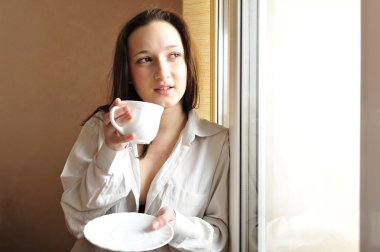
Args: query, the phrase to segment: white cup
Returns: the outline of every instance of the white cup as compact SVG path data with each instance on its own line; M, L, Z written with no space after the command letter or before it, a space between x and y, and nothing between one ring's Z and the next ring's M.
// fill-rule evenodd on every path
M148 144L154 139L157 134L159 128L160 122L161 117L164 110L162 106L155 104L146 102L136 101L128 101L124 101L129 108L133 117L130 121L123 125L118 125L115 119L115 111L121 107L115 106L111 108L110 113L110 120L112 124L120 134L125 135L133 133L135 134L136 138L131 142L139 144Z

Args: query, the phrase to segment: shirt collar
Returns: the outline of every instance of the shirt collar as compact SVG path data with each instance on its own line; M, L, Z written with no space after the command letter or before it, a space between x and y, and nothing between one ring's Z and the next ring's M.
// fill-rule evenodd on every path
M194 109L189 112L188 116L188 120L186 125L183 131L183 140L184 144L190 145L194 140L195 136L202 137L206 137L214 135L220 132L225 129L224 127L215 123L212 123L204 119L200 118L196 111Z

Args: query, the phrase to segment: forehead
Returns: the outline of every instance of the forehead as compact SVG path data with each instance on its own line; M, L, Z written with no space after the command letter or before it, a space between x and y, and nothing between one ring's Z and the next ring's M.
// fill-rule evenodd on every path
M132 32L128 40L128 46L131 53L134 52L144 50L157 50L165 48L169 46L175 46L183 48L182 41L179 33L173 25L167 22L163 21L153 21L148 24L141 27Z

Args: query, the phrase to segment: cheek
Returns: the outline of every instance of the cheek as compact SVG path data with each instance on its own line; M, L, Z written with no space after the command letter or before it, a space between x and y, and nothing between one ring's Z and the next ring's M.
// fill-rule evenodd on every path
M146 84L149 82L145 79L147 78L147 74L142 71L140 70L142 69L135 68L131 68L131 76L134 88L138 95L139 97L140 95L141 99L144 93L144 90L146 90Z
M145 74L140 69L136 68L132 67L134 68L131 68L131 76L133 80L134 82L135 80L135 82L140 80L140 79L144 78Z
M187 69L186 65L179 67L177 72L178 74L178 78L182 80L182 82L183 80L186 86L187 78Z
M142 69L134 68L136 69L131 69L131 74L132 80L136 90L144 89L147 85L148 86L151 80L151 75L149 71L146 71L146 69Z

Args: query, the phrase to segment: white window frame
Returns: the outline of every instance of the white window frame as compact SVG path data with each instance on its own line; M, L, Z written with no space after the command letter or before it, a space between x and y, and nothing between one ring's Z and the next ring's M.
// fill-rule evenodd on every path
M231 163L230 176L230 251L252 251L253 246L257 251L257 239L256 230L249 230L248 223L257 224L257 200L256 195L249 194L247 189L251 186L257 187L257 162L256 145L248 144L257 142L256 136L257 128L256 124L257 112L257 26L258 0L231 0L227 1L220 0L216 2L217 23L216 44L217 51L215 60L216 64L216 116L217 122L230 128ZM259 248L263 243L259 241ZM260 215L261 220L265 215Z

